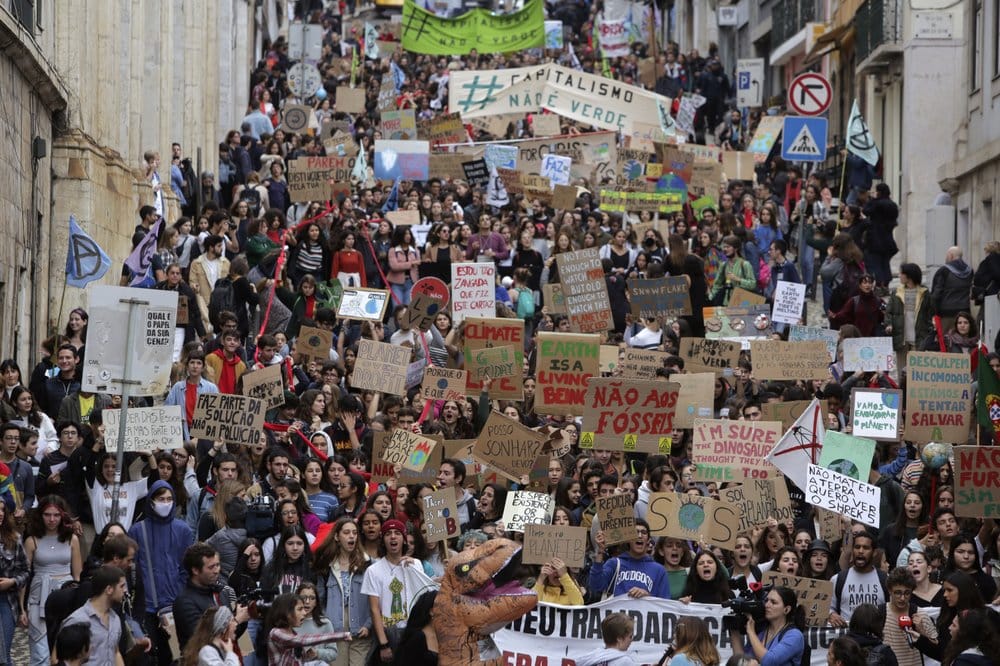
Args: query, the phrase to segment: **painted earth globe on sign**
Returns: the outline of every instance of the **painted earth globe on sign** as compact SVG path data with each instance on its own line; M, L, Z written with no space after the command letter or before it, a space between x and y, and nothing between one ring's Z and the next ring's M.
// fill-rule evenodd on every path
M944 464L948 462L952 454L952 444L931 442L924 447L921 453L921 458L925 465L934 470L940 469Z

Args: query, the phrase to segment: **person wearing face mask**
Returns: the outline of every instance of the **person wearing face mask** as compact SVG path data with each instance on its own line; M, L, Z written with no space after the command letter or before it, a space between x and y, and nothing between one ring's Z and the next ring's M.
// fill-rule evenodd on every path
M176 517L174 491L167 481L157 480L150 488L145 518L131 526L129 536L136 541L139 547L136 557L146 595L146 616L147 634L153 638L155 658L154 663L167 666L172 659L167 635L163 628L166 619L161 620L161 611L167 612L186 583L187 575L181 565L186 551L194 542L193 532L186 522Z

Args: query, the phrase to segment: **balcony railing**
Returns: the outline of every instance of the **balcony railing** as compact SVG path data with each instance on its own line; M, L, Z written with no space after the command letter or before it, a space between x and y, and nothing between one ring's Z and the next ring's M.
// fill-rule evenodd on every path
M773 35L772 44L776 46L781 44L795 35L809 22L818 20L817 4L816 0L779 0L774 5L772 11L772 31Z
M854 19L856 34L856 55L859 62L863 61L880 47L886 45L898 45L902 38L902 21L901 0L866 0L858 9Z

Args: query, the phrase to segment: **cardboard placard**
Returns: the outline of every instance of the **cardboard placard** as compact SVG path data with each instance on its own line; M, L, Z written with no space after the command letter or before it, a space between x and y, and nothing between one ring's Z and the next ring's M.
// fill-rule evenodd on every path
M566 305L561 285L556 283L542 285L543 301L547 310L551 314L567 314Z
M752 292L739 287L735 287L730 296L729 307L746 307L766 305L766 299L763 295Z
M400 463L395 463L386 462L391 436L390 432L377 432L373 440L372 483L384 484L391 478L397 478L398 484L405 485L419 483L436 483L436 476L442 460L445 456L444 440L436 436L424 436L436 442L438 446L432 447L428 459L420 472L404 469Z
M508 346L484 347L474 351L470 356L472 362L469 366L469 375L472 380L481 383L486 379L497 379L503 377L509 378L515 383L523 383L523 360L519 361L513 346Z
M178 405L129 408L123 446L125 452L150 452L154 450L168 450L182 446L184 442L181 407ZM121 409L106 409L102 411L107 443L108 451L117 450Z
M464 349L465 367L472 368L476 351L485 348L497 346L513 346L516 367L523 369L524 329L524 320L511 318L502 319L470 317L465 320L464 339L465 345ZM490 398L501 400L523 400L523 382L511 375L499 378L494 378L490 391ZM482 382L474 378L470 371L466 391L467 396L478 398L482 389Z
M821 340L825 342L829 353L831 362L836 362L837 350L839 339L839 331L835 330L818 327L792 325L789 330L788 341Z
M810 464L808 468L806 499L808 503L828 509L875 528L879 527L881 488L849 477L818 465Z
M584 433L590 434L593 448L630 451L660 452L669 453L671 436L674 426L674 414L680 389L679 383L670 382L590 377L586 391L580 447L584 446Z
M242 374L242 395L258 399L264 402L267 409L279 406L285 403L282 372L283 367L281 363L268 366L264 368Z
M584 527L579 527L527 524L524 531L525 535L522 554L522 563L539 565L548 563L555 558L562 560L571 569L584 567L587 544L588 530Z
M619 358L619 367L621 371L621 376L625 378L631 378L652 380L656 378L656 370L665 367L664 362L671 355L667 352L626 347Z
M834 589L833 581L807 578L771 571L766 571L763 577L763 584L791 588L796 594L800 607L804 609L806 624L810 626L825 626L828 621Z
M537 458L542 452L546 439L543 435L497 412L492 411L477 440L473 453L476 460L491 467L507 478L516 483L520 483L521 479L529 474Z
M604 273L598 251L595 247L582 250L560 253L556 258L571 328L574 332L585 333L597 333L606 331L613 327L611 308Z
M414 108L380 112L380 130L384 138L398 140L409 140L417 138L417 129L416 118Z
M363 114L366 110L366 88L353 88L349 86L338 86L336 90L335 101L335 110L351 114Z
M754 379L791 380L810 380L815 379L824 380L830 378L829 365L829 356L825 343L818 341L791 342L753 339L751 343L751 356Z
M433 543L446 540L459 535L460 531L456 498L454 488L443 488L423 497L424 524L423 524L424 534L428 543Z
M704 541L711 545L730 550L734 548L738 532L739 518L738 509L726 502L710 498L672 492L651 493L647 513L651 536L666 536L699 542Z
M619 365L620 350L618 346L610 345L601 345L599 351L599 367L600 373L605 373L610 374L615 372Z
M634 541L638 538L633 503L630 494L616 492L609 496L597 498L597 518L600 528L604 532L605 544L610 545Z
M806 289L807 285L780 280L777 283L773 299L772 320L776 322L788 324L799 324L803 317Z
M337 313L340 318L352 320L365 320L381 322L384 318L390 297L388 290L351 287L345 287Z
M668 319L691 314L690 288L685 276L668 277L653 279L637 279L629 281L630 306L633 317L650 318L662 318L663 322Z
M566 185L556 184L553 189L552 203L552 207L557 210L566 210L576 208L577 193L578 191L575 185Z
M831 544L840 541L843 537L843 525L841 516L833 511L819 507L814 507L819 525L820 531L819 537Z
M576 334L541 332L537 335L535 411L540 414L574 415L582 413L587 386L587 381L590 377L599 375L600 336L596 334Z
M776 470L764 461L783 434L780 423L774 422L719 419L698 419L694 420L692 459L696 466L696 479L721 482L757 478L768 478L776 475Z
M532 119L533 136L537 137L554 136L561 134L560 117L555 114L535 114Z
M252 445L258 442L263 429L266 409L264 403L260 400L243 396L224 394L200 394L197 398L197 403L189 431L190 437L215 441L220 440L229 443Z
M479 317L490 318L496 316L496 265L491 262L465 262L452 264L451 271L452 315L455 326L468 317Z
M725 178L729 180L739 180L750 181L755 180L754 162L754 158L752 154L746 152L724 151L722 154L722 170Z
M402 428L393 428L388 434L388 440L381 453L381 460L393 466L400 465L404 468L418 472L422 470L428 461L437 442L431 438L413 433Z
M443 144L462 143L468 140L468 134L463 124L459 112L454 112L437 116L429 122L425 138L429 140L432 146Z
M399 210L395 211L389 211L385 213L385 218L395 226L416 226L420 224L420 215L419 211L413 210Z
M720 488L720 499L738 507L740 519L739 532L749 531L755 527L766 525L772 517L780 522L795 519L786 483L782 477L768 479L746 479L741 484Z
M178 294L178 302L176 320L177 327L187 326L189 322L189 302L187 297L182 294Z
M468 372L463 369L452 369L435 366L428 366L424 371L421 391L424 399L450 401L464 401Z
M427 366L427 359L421 358L410 363L407 367L405 387L408 391L422 383L424 370Z
M971 380L969 355L932 352L910 352L907 358L906 418L905 439L918 443L941 442L963 445L967 442L971 420L972 400L970 386Z
M832 430L826 432L818 462L819 466L832 470L858 481L867 480L876 444L874 440L859 437Z
M520 490L508 492L502 518L504 531L524 532L526 526L535 524L544 525L550 524L555 507L555 499L547 493Z
M729 376L738 366L742 346L738 343L722 340L684 337L680 340L679 355L685 362L685 370L692 373L711 372L718 376Z
M954 451L956 486L955 508L957 517L973 517L996 518L1000 513L1000 449L989 446L955 446Z
M690 193L697 197L706 196L717 197L720 190L720 186L723 179L723 170L722 165L717 162L696 161L692 166L692 172L691 181L688 188Z
M770 402L761 404L762 420L769 421L779 421L783 432L789 430L795 422L812 403L808 400L802 401ZM820 403L823 421L825 425L828 414L827 402L823 399Z
M351 387L373 390L401 396L406 394L407 371L412 354L412 348L372 341L362 338L359 343L354 370L351 376Z
M892 345L892 337L883 336L879 337L845 338L841 343L843 355L843 366L845 371L894 371L896 366L895 355Z
M852 434L859 437L865 437L881 441L898 441L902 417L902 391L894 389L878 389L856 388L852 391L851 402L851 418Z
M670 380L679 384L680 388L674 420L675 428L693 428L696 419L711 418L714 412L713 408L715 380L715 373L678 373L671 376Z
M333 336L332 331L308 326L302 326L296 341L295 353L306 361L313 360L320 363L330 360L330 351L333 345Z
M293 202L325 201L330 198L331 184L330 170L325 167L307 166L308 159L304 158L288 160L287 184L290 197Z

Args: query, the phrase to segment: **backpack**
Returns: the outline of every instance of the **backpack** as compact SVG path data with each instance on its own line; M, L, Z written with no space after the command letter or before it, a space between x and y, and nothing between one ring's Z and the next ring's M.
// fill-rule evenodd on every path
M887 664L896 662L894 653L889 645L883 643L875 646L861 649L866 657L866 666L883 666ZM890 662L889 657L894 657Z
M518 318L527 320L532 318L535 313L535 306L534 295L531 289L525 288L518 288L518 297L516 314Z
M860 277L864 271L864 267L856 267L846 263L842 272L840 280L835 283L831 294L830 305L830 309L835 312L839 312L847 302L851 294L857 292Z
M759 260L759 265L757 275L757 286L759 291L763 293L770 284L771 276L771 269L769 264L761 257Z
M846 569L837 574L837 581L831 606L831 610L840 614L841 608L841 598L846 581L847 575L852 569ZM877 573L878 580L883 592L884 598L889 599L890 595L887 583L887 574L877 567L873 570Z
M227 311L235 313L235 297L233 283L232 279L228 277L222 277L217 280L211 293L208 307L209 319L214 329L219 327L219 316L223 311Z

